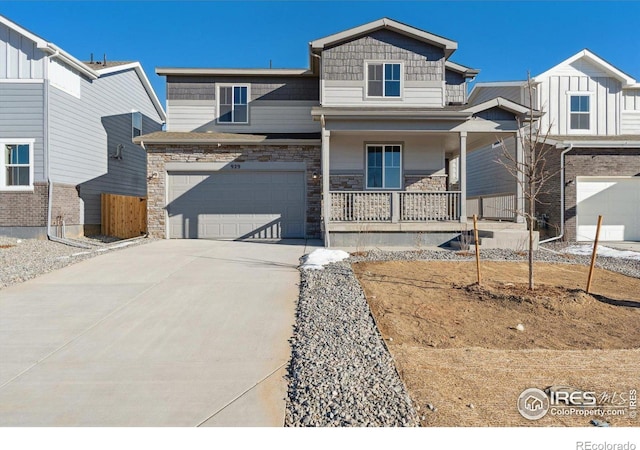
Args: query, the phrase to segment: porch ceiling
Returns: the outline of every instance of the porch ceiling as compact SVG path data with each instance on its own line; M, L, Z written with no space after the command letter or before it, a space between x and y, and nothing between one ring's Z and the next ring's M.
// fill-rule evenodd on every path
M333 130L331 136L361 136L366 140L394 140L401 141L403 136L410 135L414 137L417 135L422 135L421 140L424 140L425 144L435 147L443 147L445 151L455 154L459 153L460 139L460 133L452 131L444 132L425 131L415 130L391 131L385 131L377 130L364 132L351 130L339 131ZM493 131L489 132L469 132L467 136L467 153L491 144L502 138L513 136L515 132L500 132Z

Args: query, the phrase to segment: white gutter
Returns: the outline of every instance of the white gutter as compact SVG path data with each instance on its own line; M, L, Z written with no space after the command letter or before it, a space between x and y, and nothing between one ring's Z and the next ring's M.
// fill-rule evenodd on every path
M560 156L560 202L561 200L560 211L561 216L560 225L560 234L557 236L540 241L539 240L539 244L550 242L562 239L565 233L565 155L573 149L573 144L569 144L569 146L564 150L562 152Z
M47 44L38 48L49 54L50 58L57 58L61 60L61 61L77 70L92 80L99 79L99 74L72 56L68 54L53 44L49 43L45 43Z

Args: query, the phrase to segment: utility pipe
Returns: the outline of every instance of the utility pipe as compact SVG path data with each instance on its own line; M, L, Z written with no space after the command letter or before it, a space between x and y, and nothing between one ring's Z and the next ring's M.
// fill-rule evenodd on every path
M565 155L573 149L573 144L569 144L569 146L564 150L562 152L560 156L560 191L561 193L560 204L561 202L560 209L561 218L560 223L560 235L538 242L541 244L546 243L558 240L563 238L565 233Z

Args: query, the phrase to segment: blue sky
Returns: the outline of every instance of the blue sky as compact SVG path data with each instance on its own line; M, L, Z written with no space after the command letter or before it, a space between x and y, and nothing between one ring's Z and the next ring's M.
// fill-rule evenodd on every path
M105 52L110 60L140 60L161 100L165 98L164 78L155 75L155 67L268 67L271 59L274 67L308 67L308 41L386 16L456 41L460 45L451 60L482 70L476 81L490 81L524 79L528 70L535 76L584 48L589 49L640 81L640 35L639 31L640 2L514 1L483 2L379 1L279 1L181 1L69 1L5 1L0 2L0 13L49 41L55 43L81 60L88 60L91 52L99 59Z

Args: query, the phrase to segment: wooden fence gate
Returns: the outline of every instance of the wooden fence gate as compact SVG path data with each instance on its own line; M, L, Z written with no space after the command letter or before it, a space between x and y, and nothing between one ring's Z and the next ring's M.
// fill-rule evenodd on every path
M101 196L101 234L109 236L113 236L125 239L141 236L147 234L147 199L144 197L136 197L102 193Z

